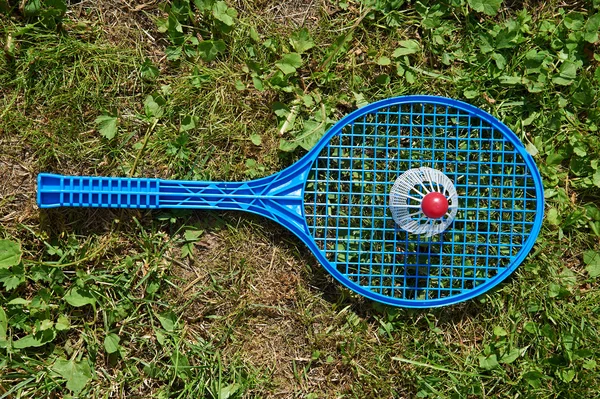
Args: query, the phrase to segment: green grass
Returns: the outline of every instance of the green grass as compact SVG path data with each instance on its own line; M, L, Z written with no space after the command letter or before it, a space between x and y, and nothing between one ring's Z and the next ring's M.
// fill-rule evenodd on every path
M505 397L591 398L599 396L600 275L600 66L598 1L560 2L498 1L326 1L274 3L262 1L190 2L98 6L88 2L72 4L64 15L49 6L19 10L12 1L0 0L0 237L4 249L20 245L21 256L0 264L0 398L80 396L93 398L276 397L433 397L448 398ZM476 299L451 307L418 311L385 307L352 294L333 281L297 239L280 226L250 214L182 211L38 210L35 204L35 177L39 171L72 174L155 176L175 179L240 180L269 175L298 160L331 124L363 103L395 95L420 93L443 95L469 101L503 120L525 143L541 169L546 193L546 218L534 250L507 283ZM100 115L113 124L106 128L95 121Z

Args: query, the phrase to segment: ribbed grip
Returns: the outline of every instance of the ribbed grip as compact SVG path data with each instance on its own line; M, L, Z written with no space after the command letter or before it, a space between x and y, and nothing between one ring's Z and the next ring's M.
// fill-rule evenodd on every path
M66 176L42 173L38 175L38 204L41 208L66 207L94 207L117 208L157 208L159 203L158 193L159 189L159 179L133 178L92 177L84 176Z

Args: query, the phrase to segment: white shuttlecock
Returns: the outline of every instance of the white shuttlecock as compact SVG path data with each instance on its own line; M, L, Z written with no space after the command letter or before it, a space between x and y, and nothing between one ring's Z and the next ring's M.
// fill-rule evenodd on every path
M397 178L391 190L389 203L394 221L403 229L411 233L422 234L428 237L445 231L455 218L458 208L458 195L453 183L444 173L428 167L412 168L405 172Z

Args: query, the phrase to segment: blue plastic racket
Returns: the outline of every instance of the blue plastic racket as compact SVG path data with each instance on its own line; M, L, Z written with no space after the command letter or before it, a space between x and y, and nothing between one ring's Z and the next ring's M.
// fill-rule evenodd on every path
M432 307L452 304L473 298L491 289L511 274L531 250L540 230L543 216L543 186L537 167L521 142L510 129L486 112L463 102L436 96L405 96L378 101L352 112L332 127L310 152L293 165L272 176L245 182L208 182L164 180L160 179L65 176L43 173L38 176L38 203L40 207L170 208L244 210L265 216L280 223L300 238L332 276L348 288L366 297L386 304L407 307Z

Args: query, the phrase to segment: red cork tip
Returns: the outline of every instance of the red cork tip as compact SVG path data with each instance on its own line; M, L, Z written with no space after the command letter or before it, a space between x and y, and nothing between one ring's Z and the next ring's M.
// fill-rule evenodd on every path
M423 199L421 204L421 208L424 214L429 218L435 219L439 219L447 213L449 206L448 200L442 193L436 192L429 192Z

